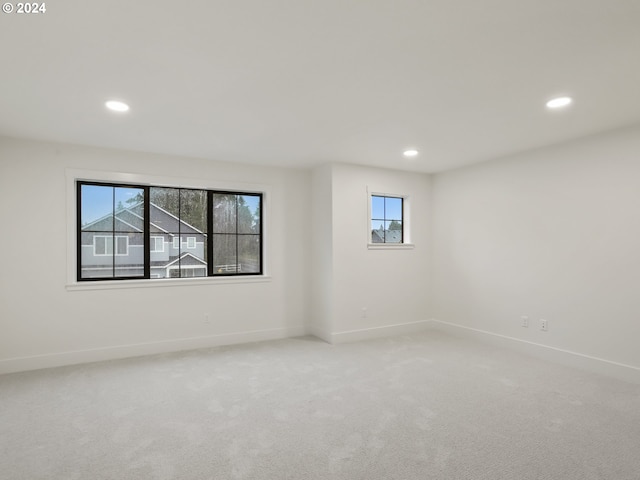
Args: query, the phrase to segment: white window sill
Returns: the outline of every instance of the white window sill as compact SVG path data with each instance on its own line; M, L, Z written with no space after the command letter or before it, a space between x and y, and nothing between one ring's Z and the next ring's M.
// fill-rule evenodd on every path
M404 243L400 244L400 243L395 244L387 243L369 243L366 247L370 250L407 250L414 249L415 245L411 243Z
M272 277L256 275L258 276L238 276L195 278L173 279L154 279L99 281L75 282L66 285L66 291L103 290L137 288L171 287L180 286L207 285L219 285L257 283L264 283L272 281Z

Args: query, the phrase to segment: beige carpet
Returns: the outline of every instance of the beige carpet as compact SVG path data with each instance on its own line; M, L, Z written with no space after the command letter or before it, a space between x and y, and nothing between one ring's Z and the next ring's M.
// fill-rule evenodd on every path
M640 479L640 386L594 375L434 332L333 346L308 337L0 376L0 478L10 480L97 479L436 479L539 480Z

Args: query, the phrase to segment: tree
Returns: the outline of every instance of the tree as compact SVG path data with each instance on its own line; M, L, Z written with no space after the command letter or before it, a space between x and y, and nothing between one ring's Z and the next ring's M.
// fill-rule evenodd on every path
M140 192L125 201L129 204L134 205L138 203L142 203L144 199L144 196L142 192Z
M208 232L207 223L207 191L175 188L159 188L150 189L150 202L167 211L181 220L207 234L208 241L213 242L214 265L233 265L245 263L255 263L255 249L249 246L251 241L259 242L259 238L250 234L260 234L260 203L253 200L248 196L231 193L213 193L212 204L213 230Z
M402 227L401 223L395 220L392 220L389 226L389 229L387 230L402 230Z
M150 202L163 209L181 220L203 232L206 232L207 214L207 193L203 190L196 190L172 188L150 188Z

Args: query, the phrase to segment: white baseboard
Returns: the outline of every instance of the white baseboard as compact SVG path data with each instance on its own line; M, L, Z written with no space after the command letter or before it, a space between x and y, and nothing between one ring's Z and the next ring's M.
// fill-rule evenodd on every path
M432 329L463 337L472 338L498 346L514 349L541 359L584 370L590 372L612 377L632 383L640 384L640 368L567 350L523 340L507 336L435 319L431 319L429 323Z
M85 363L181 351L237 344L302 336L307 334L307 327L301 326L206 336L186 338L155 342L117 346L86 350L73 351L24 357L9 358L0 360L0 374L11 373Z
M328 339L320 337L333 344L352 342L378 338L397 335L403 335L425 330L431 325L429 320L420 321L391 325L339 332L328 334Z
M318 338L328 343L332 343L332 335L330 331L326 329L317 326L311 325L308 330L309 334Z

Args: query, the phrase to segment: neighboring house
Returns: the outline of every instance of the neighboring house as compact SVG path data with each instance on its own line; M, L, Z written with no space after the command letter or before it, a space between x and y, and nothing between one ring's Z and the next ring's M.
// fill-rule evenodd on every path
M377 229L372 231L372 243L402 243L402 230L386 230L381 226Z
M114 261L117 270L124 276L144 275L144 250L143 205L139 203L132 206L124 207L93 222L82 226L81 259L83 278L101 277L112 272ZM150 242L151 278L188 277L206 276L205 246L206 234L178 218L162 208L150 203Z

